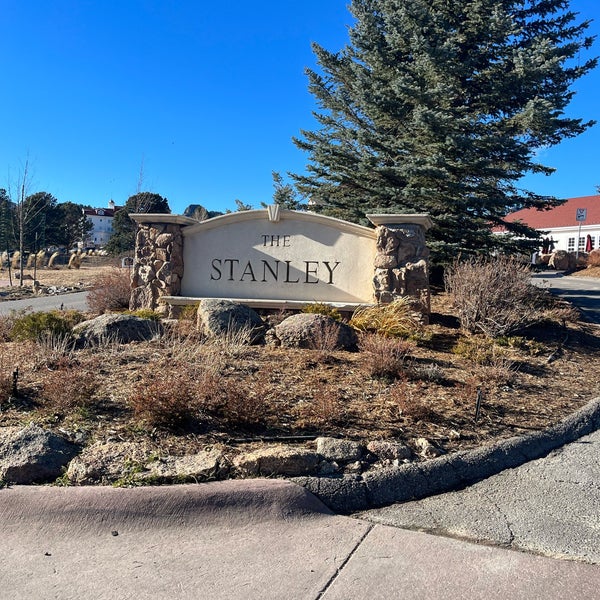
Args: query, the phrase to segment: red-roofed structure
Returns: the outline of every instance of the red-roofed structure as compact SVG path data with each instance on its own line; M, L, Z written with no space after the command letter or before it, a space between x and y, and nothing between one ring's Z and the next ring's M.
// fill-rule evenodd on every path
M570 251L583 251L600 247L600 194L569 199L561 205L549 210L539 210L532 208L523 209L507 215L506 220L510 222L520 221L537 230L543 231L547 237L554 241L554 249L558 249Z

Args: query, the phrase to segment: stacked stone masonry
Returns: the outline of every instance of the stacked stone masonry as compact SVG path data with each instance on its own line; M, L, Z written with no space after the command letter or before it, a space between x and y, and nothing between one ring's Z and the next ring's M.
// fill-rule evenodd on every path
M374 285L377 302L387 304L401 297L410 297L416 300L416 309L425 316L430 313L430 295L428 265L429 251L426 245L424 228L420 224L405 223L380 225L376 228L377 232Z
M180 225L155 223L151 224L140 223L137 231L135 257L132 273L132 290L130 304L130 310L147 309L154 310L159 313L169 313L169 304L160 303L160 298L164 296L176 296L180 294L184 267L183 262L183 238Z

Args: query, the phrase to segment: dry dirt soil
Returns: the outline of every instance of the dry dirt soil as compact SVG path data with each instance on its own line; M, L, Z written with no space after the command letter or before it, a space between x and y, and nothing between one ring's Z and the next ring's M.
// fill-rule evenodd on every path
M192 319L170 323L167 334L160 340L123 346L109 343L97 348L71 351L52 339L41 342L7 342L8 322L0 325L0 383L5 387L0 406L0 426L27 424L32 420L85 443L100 441L137 441L162 454L179 455L213 447L230 447L234 453L277 440L295 441L325 435L363 440L394 439L415 447L416 438L424 437L445 451L464 449L552 425L600 394L600 372L598 368L599 330L595 325L548 320L516 337L493 343L481 336L462 334L448 295L440 291L433 295L431 324L411 340L397 341L398 362L381 375L390 340L363 341L359 352L333 351L326 347L304 350L239 345L235 339L213 342L201 338ZM86 266L77 271L39 271L38 277L45 285L87 284L103 270ZM8 388L18 367L18 394L8 399ZM273 321L285 315L270 315ZM477 398L481 405L476 418Z

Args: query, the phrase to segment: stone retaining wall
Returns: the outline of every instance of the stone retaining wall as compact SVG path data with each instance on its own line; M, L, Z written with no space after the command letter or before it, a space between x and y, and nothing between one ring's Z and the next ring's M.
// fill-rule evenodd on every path
M169 306L158 301L164 296L176 296L180 294L184 267L183 262L183 238L180 224L158 223L139 223L136 238L135 258L132 273L132 291L130 301L130 310L150 309L160 313L168 313Z

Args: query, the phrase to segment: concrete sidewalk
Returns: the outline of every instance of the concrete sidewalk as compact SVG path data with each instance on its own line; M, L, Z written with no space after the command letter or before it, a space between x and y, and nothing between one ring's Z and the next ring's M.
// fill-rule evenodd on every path
M123 489L90 487L70 488L24 486L0 490L0 587L2 597L17 599L75 598L114 599L262 599L461 598L596 598L599 566L553 559L412 532L332 514L323 504L300 486L281 480L246 480L166 487Z

